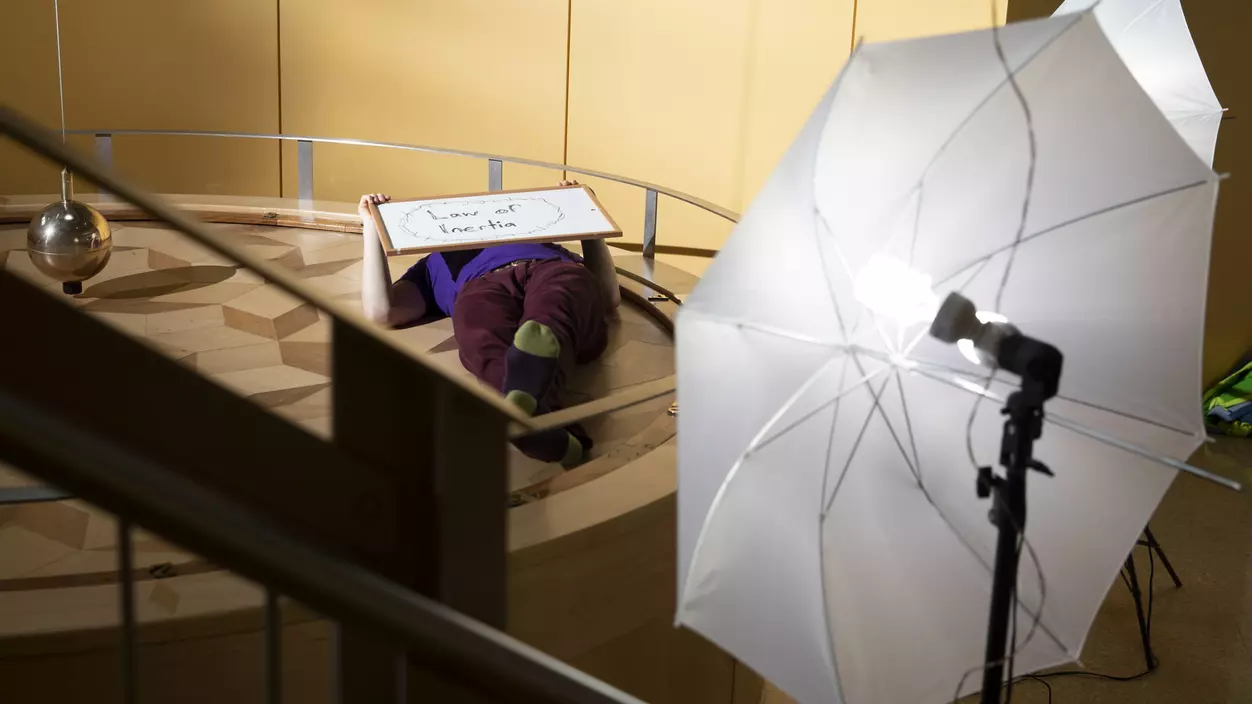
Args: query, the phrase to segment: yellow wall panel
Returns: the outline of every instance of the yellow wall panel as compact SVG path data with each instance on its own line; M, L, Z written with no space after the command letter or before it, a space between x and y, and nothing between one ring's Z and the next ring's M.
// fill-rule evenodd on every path
M742 211L746 208L793 140L846 61L852 44L854 0L755 0L749 48L750 57L745 89L740 195L737 202L727 205Z
M618 3L609 0L573 0L571 18L568 163L658 183L732 207L739 195L741 134L749 28L749 0L642 0ZM702 229L700 220L687 217L682 210L668 212L662 204L658 222L658 242L696 246L719 246L726 233ZM629 223L642 208L643 197L623 188L596 184L597 190L614 216Z
M1252 47L1247 40L1247 28L1252 26L1252 4L1242 0L1209 0L1205 2L1183 2L1188 22L1218 98L1228 110L1219 134L1214 166L1215 171L1235 176L1221 183L1213 237L1206 322L1205 379L1216 381L1245 353L1252 349L1252 307L1247 303L1248 262L1252 260L1252 241L1248 236L1252 222L1252 89L1248 77L1248 67L1252 65Z
M568 154L570 164L600 169L662 184L720 202L729 201L736 189L734 146L738 143L744 90L743 81L748 29L748 0L711 3L704 0L644 0L626 3L603 0L573 0L571 22Z
M53 6L49 0L4 0L0 5L0 28L6 28L0 43L0 101L36 120L51 129L59 129L60 119L58 104ZM58 189L57 168L9 140L0 138L0 194L51 193Z
M863 37L867 41L885 41L931 35L961 32L991 27L994 1L996 23L1004 24L1009 0L858 0L857 6L855 32L858 39Z
M847 58L855 36L865 25L874 39L971 29L989 24L987 0L770 0L733 0L713 3L706 0L643 0L626 4L601 0L572 0L571 16L568 163L612 172L668 186L737 210L745 210ZM731 231L722 221L690 206L662 199L658 222L659 244L717 248ZM598 185L602 200L624 226L629 239L637 241L643 197L624 186Z
M127 0L121 3L92 0L61 0L61 10L67 118L71 128L104 129L127 128L262 132L279 131L277 70L277 0L215 0L211 2L170 2L166 0ZM220 193L258 195L278 195L278 146L272 142L228 140L135 137L114 143L115 162L120 171L161 192Z
M477 0L444 3L437 0L281 0L283 128L286 133L357 138L496 153L560 163L563 156L568 4L563 0L508 3ZM484 161L424 154L382 154L375 149L319 145L315 150L315 195L320 199L351 200L364 191L389 191L400 197L486 190L487 167ZM549 185L554 177L542 170L505 165L506 187ZM294 149L284 150L284 193L295 196Z

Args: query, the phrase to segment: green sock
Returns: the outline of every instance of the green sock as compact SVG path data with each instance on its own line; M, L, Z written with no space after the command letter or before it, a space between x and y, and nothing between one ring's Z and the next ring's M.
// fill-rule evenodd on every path
M505 397L507 401L512 403L528 416L533 416L537 408L537 400L531 395L520 390L515 389L508 392Z
M572 468L582 463L585 459L585 449L579 440L567 431L566 435L568 444L565 456L561 461L562 466L567 469Z
M530 320L523 323L516 332L512 345L506 353L505 394L507 399L528 415L534 415L539 409L540 402L547 394L556 374L560 352L560 345L552 329L534 320Z
M513 345L518 349L529 354L539 357L554 359L559 356L560 348L559 342L551 329L547 326L534 320L528 320L521 325L515 334Z

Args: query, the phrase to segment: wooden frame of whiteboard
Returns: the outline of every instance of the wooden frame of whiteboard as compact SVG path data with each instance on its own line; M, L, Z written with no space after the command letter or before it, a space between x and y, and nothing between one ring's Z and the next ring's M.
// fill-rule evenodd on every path
M400 248L395 247L382 220L376 204L370 202L369 210L385 252L386 256L395 256L470 249L478 249L501 244L528 243L550 243L621 237L623 233L616 222L599 201L591 187L581 184L576 186L558 186L456 194L442 196L388 201L394 203L434 201L482 196L493 196L539 192L549 190L562 190L576 188L584 190L594 205L614 229L609 231L533 237L525 237L500 241L485 240L447 245Z

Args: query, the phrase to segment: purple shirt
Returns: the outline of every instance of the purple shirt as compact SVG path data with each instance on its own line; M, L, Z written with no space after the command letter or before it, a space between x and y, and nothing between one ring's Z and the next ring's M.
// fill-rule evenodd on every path
M581 262L579 257L557 245L533 243L520 243L499 245L487 248L434 253L420 260L400 278L417 284L426 302L428 313L433 313L435 309L447 316L452 316L457 296L466 283L498 268L520 260L559 260L575 262Z

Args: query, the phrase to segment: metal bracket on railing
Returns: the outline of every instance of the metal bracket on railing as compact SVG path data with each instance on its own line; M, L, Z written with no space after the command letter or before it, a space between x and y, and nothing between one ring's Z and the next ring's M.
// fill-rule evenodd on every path
M654 277L654 272L658 199L658 191L647 188L645 198L645 209L643 225L643 244L642 248L643 264L643 276L651 281ZM643 294L649 301L660 301L667 300L665 296L650 288L645 287Z
M299 204L299 209L307 212L312 210L314 194L313 149L313 141L299 140L297 144L297 193ZM308 214L305 219L312 218Z
M95 135L95 149L97 159L107 168L113 168L112 139L112 135L108 133L99 133ZM101 202L114 200L108 192L101 189L99 192L99 200Z
M503 190L502 176L503 166L502 160L496 159L488 159L488 191L494 192Z
M656 234L658 199L658 192L652 189L647 189L645 196L645 209L643 227L643 246L642 251L644 259L650 261L655 259Z

